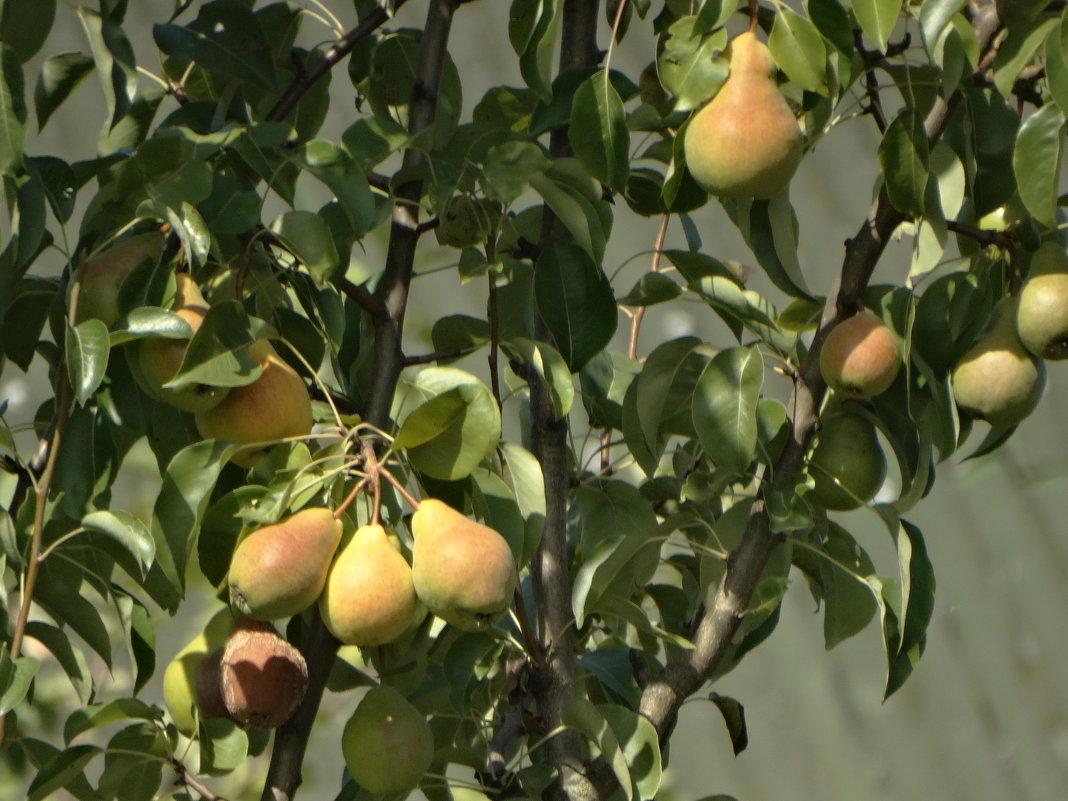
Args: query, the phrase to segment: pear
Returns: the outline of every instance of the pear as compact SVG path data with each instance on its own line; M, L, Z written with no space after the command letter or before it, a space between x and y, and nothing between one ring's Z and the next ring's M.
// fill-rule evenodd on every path
M517 578L516 563L507 541L494 529L471 520L441 501L434 499L421 500L412 518L411 526L414 540L412 571L416 593L429 610L450 624L465 630L476 630L491 625L507 611L511 603Z
M270 624L245 618L240 622L227 642L221 658L219 673L220 692L227 710L232 719L243 725L267 729L278 727L287 721L299 705L307 688L308 675L306 662L300 651L279 635Z
M228 388L201 384L187 384L177 387L164 386L175 377L185 356L188 340L159 337L148 337L134 343L134 358L137 365L132 371L142 387L148 395L183 411L202 412L213 408L219 404L228 393ZM194 332L198 330L208 309L208 305L192 278L186 272L176 275L176 296L171 310L184 319Z
M731 73L718 92L691 120L685 132L684 151L688 169L699 184L709 192L720 197L750 197L768 200L782 191L788 184L800 163L803 139L797 120L775 82L776 69L769 49L751 32L744 32L733 39L726 50Z
M1007 299L996 308L992 325L972 346L953 369L951 379L954 397L958 406L994 426L1009 427L1017 425L1035 409L1044 389L1046 375L1044 363L1029 352L1017 334L1015 304Z
M351 539L336 556L328 574L323 592L319 599L319 610L325 625L342 643L364 647L388 643L408 630L421 605L414 589L411 567L380 525L371 524L359 527Z
M472 247L486 242L501 216L501 207L493 201L485 198L475 198L465 195L451 197L435 231L437 242L443 246L458 248Z
M196 425L202 437L226 439L248 446L236 452L230 459L242 467L251 468L278 440L309 434L313 421L310 396L300 375L283 360L267 340L258 340L249 346L249 354L262 365L262 374L249 385L231 388L227 396L215 407L196 415Z
M381 685L368 690L342 731L342 752L346 766L353 779L367 791L374 794L399 793L413 789L424 776L432 761L434 753L433 735L425 718L404 696L391 687Z
M836 324L824 341L820 353L820 369L825 382L837 392L858 397L872 397L885 391L894 381L901 365L901 356L895 336L876 314L866 309Z
M196 730L196 719L218 716L219 709L209 703L205 705L205 698L201 697L200 678L201 668L211 653L224 645L234 626L233 616L228 608L223 608L216 613L201 632L179 651L164 671L162 685L164 703L170 713L178 732L191 737Z
M845 511L858 508L872 499L884 482L887 470L887 463L873 424L863 416L845 411L837 411L825 416L822 427L809 458L808 471L814 482L814 487L805 497L816 506L828 510Z
M1018 335L1028 351L1040 358L1050 360L1062 360L1068 358L1068 255L1059 243L1044 242L1032 256L1030 269L1017 297L1016 310L1016 324Z
M80 286L75 314L75 323L94 318L99 319L110 327L120 318L118 295L122 284L133 269L142 262L159 258L163 248L163 238L158 231L151 231L129 237L107 247L85 261L80 267Z
M342 524L328 508L313 507L304 509L278 523L255 530L239 542L233 553L227 578L231 603L244 614L259 620L272 620L295 615L312 605L323 590L327 574L342 533Z

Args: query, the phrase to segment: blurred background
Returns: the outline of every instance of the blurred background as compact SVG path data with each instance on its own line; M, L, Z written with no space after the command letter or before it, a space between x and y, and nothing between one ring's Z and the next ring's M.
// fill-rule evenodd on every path
M713 689L745 704L750 747L734 758L721 716L700 694L685 705L673 742L661 799L694 799L725 792L743 801L968 799L972 801L1050 801L1064 796L1068 778L1068 572L1068 403L1068 365L1051 364L1044 401L1002 450L982 461L941 463L934 491L908 517L923 530L937 578L936 604L925 656L904 688L884 703L885 661L877 624L828 653L823 647L822 616L796 573L776 633ZM878 171L873 157L878 131L845 102L841 121L803 162L790 193L800 220L800 260L811 290L825 294L842 261L842 242L857 230L868 212ZM521 84L506 35L508 2L484 0L458 10L450 49L464 83L465 115L492 84ZM444 311L484 315L484 288L458 285L454 272L434 270L450 263L448 251L424 247L408 317L408 352L429 352L429 323ZM98 79L92 75L41 133L33 132L26 149L34 155L55 153L71 161L95 155L95 138L86 132L104 122ZM343 697L325 703L310 746L302 799L331 798L342 769L337 735L353 704ZM620 269L637 276L647 269L658 222L636 218L620 205L604 269L611 275ZM202 579L192 580L193 599L174 620L158 615L158 670L144 697L159 703L159 673L175 652L202 627L211 592ZM641 355L663 340L691 333L723 343L725 330L701 304L666 311L653 307L642 326ZM134 449L116 492L116 505L147 519L159 482L150 454ZM753 265L754 260L721 208L714 202L693 215L708 254ZM0 377L0 400L7 400L10 423L31 422L45 389L43 375L23 375L9 363ZM138 0L129 4L126 29L146 70L158 70L150 23L169 17L174 0ZM23 729L53 740L74 695L55 666L44 665L37 697L55 700L57 717L23 715ZM886 574L894 570L892 542L874 512L860 511L840 517ZM43 56L89 48L72 6L61 2L51 40L25 70L31 89ZM634 77L655 56L655 41L637 20L614 56L613 65ZM321 136L336 140L356 116L344 63L333 74L334 106ZM889 247L874 282L901 282L908 274L912 242L907 237ZM229 798L243 797L241 788L255 788L267 765L261 758L211 787ZM385 243L372 237L352 261L353 278L376 271ZM121 658L112 678L100 669L98 700L112 698L128 681ZM421 26L426 3L410 1L392 25ZM308 18L303 28L306 46L332 38L328 29ZM349 0L324 0L347 27L355 20ZM18 797L19 778L0 776L0 797ZM686 247L680 226L673 220L666 246ZM317 186L303 185L300 200L317 206ZM962 456L980 443L985 427L978 424ZM11 485L0 477L0 499L8 500ZM28 454L32 438L22 433L20 443ZM753 285L765 288L758 270Z

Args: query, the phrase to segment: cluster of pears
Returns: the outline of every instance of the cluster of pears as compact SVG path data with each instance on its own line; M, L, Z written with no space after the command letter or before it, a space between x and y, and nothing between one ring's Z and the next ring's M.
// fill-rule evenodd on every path
M261 374L250 384L233 388L193 383L173 384L186 355L189 339L151 336L132 342L127 353L131 371L140 387L150 397L195 415L197 429L204 438L230 439L243 446L231 459L242 467L252 467L277 440L310 433L313 422L310 395L300 375L282 359L268 340L257 340L249 345L249 354L262 368ZM98 318L110 327L120 320L119 293L123 282L137 265L160 259L164 242L159 232L154 231L125 238L89 258L80 266L79 295L76 308L76 321ZM185 272L175 275L176 291L170 310L183 319L194 333L199 329L210 306L191 276Z
M785 189L799 166L802 154L803 136L796 117L776 84L776 67L768 47L750 30L733 38L726 49L730 72L717 94L690 120L684 136L684 152L688 170L699 184L711 194L721 197L749 197L759 199L770 199Z
M235 621L229 609L223 609L215 614L202 632L180 651L165 670L163 680L163 697L177 729L188 737L194 734L198 720L224 718L245 726L268 729L275 728L286 722L300 704L307 687L308 675L306 663L299 650L278 634L271 624L245 617Z
M1003 299L995 309L990 325L958 362L952 373L952 384L955 401L960 408L994 426L1005 427L1016 426L1037 408L1046 380L1045 360L1063 360L1068 358L1068 256L1060 242L1046 241L1032 255L1027 277L1016 297Z

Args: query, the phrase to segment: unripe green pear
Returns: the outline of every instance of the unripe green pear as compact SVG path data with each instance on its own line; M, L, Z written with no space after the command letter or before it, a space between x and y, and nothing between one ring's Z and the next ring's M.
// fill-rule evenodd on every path
M227 607L218 611L210 620L203 630L180 650L164 671L162 684L163 700L179 732L189 737L195 732L197 718L217 716L218 708L210 705L207 709L202 705L199 676L201 667L209 655L224 645L234 626L233 616Z
M474 198L467 195L460 195L450 198L435 230L436 239L440 245L457 248L471 247L486 242L489 236L500 217L501 211L499 204L485 198Z
M197 414L195 420L198 431L205 438L227 439L248 446L237 451L230 459L241 467L250 468L279 440L309 434L313 423L310 394L298 373L283 360L266 340L258 340L249 346L249 354L262 365L262 374L249 385L231 388L226 397L212 409Z
M244 614L257 620L273 620L298 614L313 604L322 592L328 571L342 534L342 524L328 508L313 507L301 510L282 521L253 531L239 542L233 553L227 578L231 603Z
M328 574L323 592L319 598L319 608L324 624L342 643L364 647L391 642L409 629L421 605L414 588L411 567L380 525L364 525L357 529L352 538L336 556Z
M156 399L187 412L202 412L214 408L226 397L229 388L200 384L187 384L176 387L164 386L175 377L184 359L189 340L158 337L148 337L134 342L136 369L131 370L146 393ZM176 275L176 295L171 310L185 320L194 332L198 330L209 307L192 278L186 272Z
M243 725L267 729L278 727L287 721L299 705L307 689L308 675L306 662L300 651L279 635L270 624L246 618L240 621L226 644L220 663L220 690L226 708L231 718Z
M433 759L434 745L432 732L423 715L398 691L388 686L380 685L369 690L361 700L351 718L347 721L342 734L342 752L346 766L355 781L368 792L376 794L397 793L413 789L424 776Z
M994 426L1009 427L1017 425L1036 408L1045 385L1045 365L1029 352L1020 339L1016 326L1015 304L1006 299L996 308L991 328L980 337L964 355L952 371L951 382L955 400L958 406Z
M1017 297L1016 308L1016 325L1018 334L1025 347L1035 356L1049 360L1062 360L1068 358L1068 254L1059 243L1046 242L1033 254L1029 271Z
M494 529L469 519L448 505L436 499L426 499L421 501L412 518L411 527L414 540L412 571L416 594L429 610L447 622L464 630L476 630L491 625L510 608L517 577L515 560L507 541Z
M776 69L769 49L751 32L744 32L733 39L726 50L731 73L718 92L690 121L685 133L684 150L687 167L698 183L709 192L720 197L748 197L768 199L778 194L788 185L801 160L803 137L795 116L775 83Z
M147 260L157 261L163 249L163 238L158 231L151 231L129 237L109 246L92 256L79 267L80 284L75 315L75 323L94 318L99 319L110 327L120 318L118 299L120 287L134 267Z
M879 490L885 480L887 469L886 459L877 437L875 426L863 416L845 411L836 411L824 417L815 445L809 457L808 470L814 481L814 487L805 497L816 506L829 510L844 511L854 509L869 502Z
M873 397L888 389L898 374L901 364L901 356L895 336L877 315L866 309L836 324L824 341L820 353L820 369L825 382L837 392L856 397Z

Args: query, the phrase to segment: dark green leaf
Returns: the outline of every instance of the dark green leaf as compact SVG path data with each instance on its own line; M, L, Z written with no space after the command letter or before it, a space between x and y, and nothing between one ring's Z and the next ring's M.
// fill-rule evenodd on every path
M1061 142L1065 120L1065 114L1058 105L1051 103L1044 106L1026 119L1019 130L1013 156L1013 166L1019 193L1025 207L1039 223L1051 228L1057 228L1058 179L1059 175Z
M574 389L571 371L559 352L547 344L523 338L515 338L501 344L502 348L510 359L520 364L529 365L538 374L545 386L552 401L554 415L559 419L563 419L569 412L574 399Z
M6 647L0 654L0 700L0 715L4 715L22 702L39 667L39 663L37 659L30 657L21 657L12 661Z
M22 68L18 55L14 49L0 41L0 173L13 175L18 171L22 163L27 121L27 115Z
M69 782L77 777L94 756L102 752L100 747L92 745L77 745L58 752L55 756L41 767L29 788L26 801L41 801L60 789L67 787Z
M620 192L624 191L629 173L629 135L622 100L604 71L597 71L580 85L573 98L568 135L575 154L592 176L606 185Z
M34 92L34 100L39 130L43 128L48 120L58 108L93 70L94 64L92 59L79 52L69 52L48 58L42 66Z
M112 538L135 558L143 570L147 570L153 562L155 553L155 544L147 527L138 519L128 512L120 510L111 511L103 510L90 513L82 519L82 525L88 529L101 532Z
M551 96L550 81L556 34L559 25L563 4L558 0L547 0L537 3L531 3L526 0L513 0L509 20L509 39L519 59L520 70L526 84L545 100Z
M150 705L135 698L121 698L110 702L90 705L72 712L64 726L64 741L68 744L81 734L92 729L121 720L139 720L152 721L158 717L158 712Z
M895 208L904 213L921 218L924 213L924 198L928 177L929 146L922 118L914 109L905 108L889 125L878 148L878 157L885 181L888 195Z
M643 275L628 294L618 300L619 305L634 306L648 306L673 300L681 294L682 290L677 283L667 276L658 272L650 272Z
M39 50L46 40L54 22L56 7L56 0L35 0L31 3L24 0L9 0L1 4L3 11L0 20L0 41L7 43L17 52L21 62L25 63Z
M703 446L716 466L737 475L742 475L755 456L757 443L757 406L763 381L764 366L760 351L755 347L736 347L721 352L712 358L702 373L694 393L693 412L693 423Z
M69 377L77 402L84 405L100 385L106 371L110 348L109 332L107 327L100 319L90 318L72 327L68 325L65 341L65 354Z
M742 752L748 746L748 733L745 718L744 706L735 699L714 692L709 694L709 700L715 705L722 715L728 730L735 756Z
M343 265L337 250L329 227L321 216L311 211L296 210L285 213L272 224L272 230L297 260L305 266L310 274L320 283L327 283L340 275L347 265Z
M56 627L41 621L28 621L26 628L26 636L36 640L49 650L70 680L81 704L86 705L92 696L94 688L93 679L86 660L81 650L75 647L66 633Z

